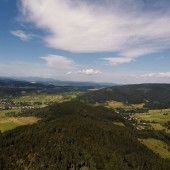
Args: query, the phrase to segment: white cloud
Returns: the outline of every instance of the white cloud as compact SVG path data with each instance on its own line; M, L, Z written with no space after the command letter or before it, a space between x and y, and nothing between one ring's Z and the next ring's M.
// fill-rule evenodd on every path
M44 30L48 33L44 39L48 46L59 49L75 52L118 52L118 58L107 58L106 60L112 63L116 63L118 64L131 62L136 58L147 54L159 52L170 47L170 10L166 7L170 5L169 0L155 1L148 3L142 0L105 0L101 1L73 0L21 0L22 15L27 21L35 24L39 28Z
M73 73L74 72L70 71L65 74L68 75L69 75Z
M85 69L79 70L82 66L70 59L66 57L57 55L48 55L44 57L41 57L41 59L45 60L47 62L47 66L52 69L70 76L71 75L77 76L78 74L89 75L93 75L102 73L98 70L90 69Z
M28 34L21 30L18 30L14 31L10 31L11 34L17 37L23 41L28 41L32 39L32 35Z
M134 60L134 58L122 57L113 57L115 58L111 57L109 58L103 58L103 60L107 61L112 64L114 65L126 63L129 63Z
M165 78L170 78L170 72L163 72L165 73L160 73L159 72L158 77Z
M48 66L57 70L60 71L72 70L76 69L77 65L74 61L63 56L53 55L47 55L49 56L42 57L40 58L46 61Z
M83 74L88 75L93 75L102 73L98 70L90 69L84 69L77 72Z
M157 73L153 73L141 74L135 77L138 78L144 78L148 77L153 78L170 78L170 72L161 72Z
M72 71L61 71L41 64L24 62L20 61L12 61L12 60L7 63L0 62L0 76L7 76L11 77L13 76L26 77L26 76L30 77L30 75L34 77L38 77L53 78L58 80L77 81L84 81L105 82L111 82L119 84L124 84L145 83L170 83L170 72L166 72L140 73L133 74L133 71L129 72L130 71L125 71L121 72L120 70L117 70L109 72L102 72L102 74L95 74L91 76L85 75L87 74L78 73L79 69ZM67 75L65 74L69 72L71 72Z

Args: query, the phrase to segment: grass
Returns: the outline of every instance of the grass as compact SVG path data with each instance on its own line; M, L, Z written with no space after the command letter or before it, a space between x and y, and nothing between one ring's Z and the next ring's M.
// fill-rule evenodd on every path
M125 105L121 102L113 101L107 101L107 104L106 105L111 108L115 109L116 108L123 108L127 105Z
M124 123L120 122L113 122L114 125L125 127Z
M150 122L161 123L165 123L169 121L170 121L170 109L165 109L161 110L149 110L149 111L148 113L144 113L140 114L138 113L134 115L134 116L139 118L143 120L149 121Z
M12 112L16 112L17 113L21 112L21 109L17 108L18 109L5 110L0 110L0 118L6 117L6 113Z
M15 128L19 126L31 124L35 123L40 119L38 119L34 117L7 117L3 118L0 118L0 128L1 132L4 132Z
M79 93L73 92L69 92L67 93L63 93L62 95L58 95L50 94L52 95L46 94L34 94L22 96L15 98L11 99L15 102L43 102L41 103L50 102L60 102L73 99L74 97L75 99L78 94L79 96Z
M74 98L78 95L80 95L80 92L69 92L67 93L63 93L62 95L58 95L52 94L51 95L47 94L37 94L25 95L17 97L12 99L13 102L40 102L43 104L47 102L47 103L52 102L61 102L70 100ZM13 112L17 113L21 112L21 109L19 107L18 109L4 110L0 110L0 130L1 132L5 132L5 131L13 129L19 126L26 125L30 124L35 123L39 120L38 119L34 117L8 117L6 113Z
M144 107L144 103L139 103L141 104L132 104L131 106L134 108L139 108L139 109Z
M156 154L157 154L162 158L166 159L170 159L170 151L168 150L169 148L167 144L162 141L151 138L147 138L149 139L139 139L140 142L146 146Z
M18 97L13 99L14 102L43 102L41 103L48 102L54 102L59 101L64 99L65 98L61 95L48 95L43 94L39 95L30 95Z
M155 130L164 130L164 128L161 124L157 123L150 123L151 127Z
M17 123L0 123L0 130L1 132L5 132L5 131L13 129L19 126Z
M145 103L135 104L128 105L121 102L116 101L112 100L113 101L108 101L106 102L106 106L113 109L121 108L126 109L132 109L139 108L143 108L144 104Z
M149 110L149 112L147 113L138 113L134 114L134 117L147 122L147 124L151 125L151 128L155 130L163 130L167 133L170 133L170 130L168 129L164 126L163 125L169 121L170 121L170 109L164 109L160 110Z

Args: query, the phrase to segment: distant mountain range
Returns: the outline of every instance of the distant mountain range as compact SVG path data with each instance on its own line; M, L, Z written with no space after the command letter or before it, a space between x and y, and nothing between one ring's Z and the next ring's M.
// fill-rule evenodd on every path
M79 86L79 87L84 86L88 86L105 87L117 85L113 83L109 83L101 82L103 83L91 82L85 82L69 81L63 81L50 78L33 77L0 77L0 81L13 81L11 80L16 81L25 81L33 83L47 84L45 85L49 84L57 86Z
M115 85L114 84L106 83L84 82L59 81L59 80L41 78L31 77L22 78L18 77L0 77L0 97L9 96L13 96L20 95L23 93L40 93L57 94L66 92L77 91L82 91L90 89L99 89L111 86Z

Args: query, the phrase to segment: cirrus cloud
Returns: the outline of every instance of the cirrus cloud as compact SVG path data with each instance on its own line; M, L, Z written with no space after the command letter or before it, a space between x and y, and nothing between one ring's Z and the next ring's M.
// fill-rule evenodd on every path
M18 37L20 40L24 41L28 41L32 39L32 35L31 34L27 34L27 33L21 30L18 30L14 31L10 31L10 33L14 36Z

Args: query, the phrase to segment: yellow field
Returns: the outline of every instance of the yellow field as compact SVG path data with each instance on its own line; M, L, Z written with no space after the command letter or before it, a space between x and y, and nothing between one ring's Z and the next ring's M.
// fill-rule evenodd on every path
M107 104L108 107L113 108L124 108L125 106L122 102L112 101L108 101Z
M1 132L5 132L5 131L13 129L19 126L31 124L35 123L40 119L38 119L34 117L3 117L5 118L0 118L0 130Z
M132 104L131 106L134 108L143 108L144 107L144 103L139 103L141 104Z
M157 154L161 157L165 159L170 159L170 152L168 151L168 147L169 148L167 144L162 141L150 138L148 139L139 139L140 142L146 146L155 153Z

